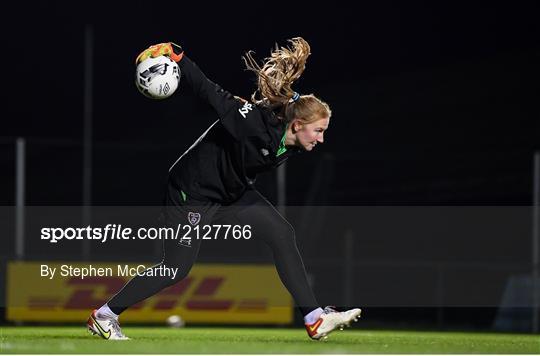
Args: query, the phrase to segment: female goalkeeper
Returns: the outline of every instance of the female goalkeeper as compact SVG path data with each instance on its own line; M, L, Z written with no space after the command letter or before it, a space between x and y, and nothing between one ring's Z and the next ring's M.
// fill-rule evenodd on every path
M292 38L289 47L276 48L260 67L249 52L244 59L247 68L258 75L258 88L249 102L232 95L208 79L202 72L184 53L181 47L172 43L164 43L152 46L138 55L137 64L152 56L166 55L178 63L185 80L199 98L210 105L219 117L173 165L170 170L166 200L165 218L169 226L180 224L213 224L221 222L252 226L252 237L261 239L271 248L280 279L292 296L303 315L308 335L314 339L324 338L335 329L348 325L360 316L360 308L339 312L329 307L320 308L308 283L304 266L296 245L294 229L254 187L253 183L258 173L277 167L291 156L303 151L310 151L318 144L324 142L324 134L328 127L331 114L329 106L313 95L300 95L290 88L303 72L311 49L303 38ZM197 256L201 239L164 240L164 259L155 268L166 266L179 268L175 278L152 273L136 276L106 304L92 313L88 321L88 330L107 339L118 340L126 339L119 326L118 316L129 307L180 281L187 276Z

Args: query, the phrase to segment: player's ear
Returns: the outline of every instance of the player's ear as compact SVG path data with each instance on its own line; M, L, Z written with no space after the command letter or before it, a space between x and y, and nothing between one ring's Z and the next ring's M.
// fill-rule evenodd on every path
M293 119L293 120L291 124L292 129L293 133L295 133L301 129L303 125L298 119Z

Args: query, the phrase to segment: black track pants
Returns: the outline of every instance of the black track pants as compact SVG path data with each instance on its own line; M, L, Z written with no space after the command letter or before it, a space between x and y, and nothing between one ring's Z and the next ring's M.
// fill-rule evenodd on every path
M296 244L294 229L262 195L255 190L249 190L237 201L233 204L228 206L221 206L215 203L197 201L188 197L184 202L178 190L170 186L167 201L166 218L168 225L189 224L188 219L200 219L199 225L224 224L230 223L252 226L252 238L259 239L268 245L272 251L277 271L282 282L292 296L304 316L319 306L308 283L304 266ZM202 240L194 239L189 241L163 240L164 254L162 262L153 268L162 266L179 268L175 279L168 276L162 276L154 272L152 277L144 276L137 276L127 283L122 290L118 293L107 303L114 313L118 314L133 305L155 294L161 290L178 282L187 276L197 257Z

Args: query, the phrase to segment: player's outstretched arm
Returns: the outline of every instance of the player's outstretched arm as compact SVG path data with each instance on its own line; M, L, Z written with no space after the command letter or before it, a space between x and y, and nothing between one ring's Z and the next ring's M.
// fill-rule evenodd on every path
M231 109L236 108L240 105L239 101L231 94L222 88L217 84L208 79L195 63L186 56L181 46L171 42L167 42L151 46L139 54L136 60L136 65L148 58L164 55L169 57L179 64L183 79L188 82L195 94L200 98L211 105L217 113L220 118L225 117Z

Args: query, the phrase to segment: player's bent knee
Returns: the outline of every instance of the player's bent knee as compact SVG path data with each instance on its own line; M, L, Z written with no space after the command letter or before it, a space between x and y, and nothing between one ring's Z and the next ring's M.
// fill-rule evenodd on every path
M270 230L271 237L269 242L272 244L276 244L280 245L287 244L287 245L296 243L296 239L295 230L292 225L287 222L286 222Z

